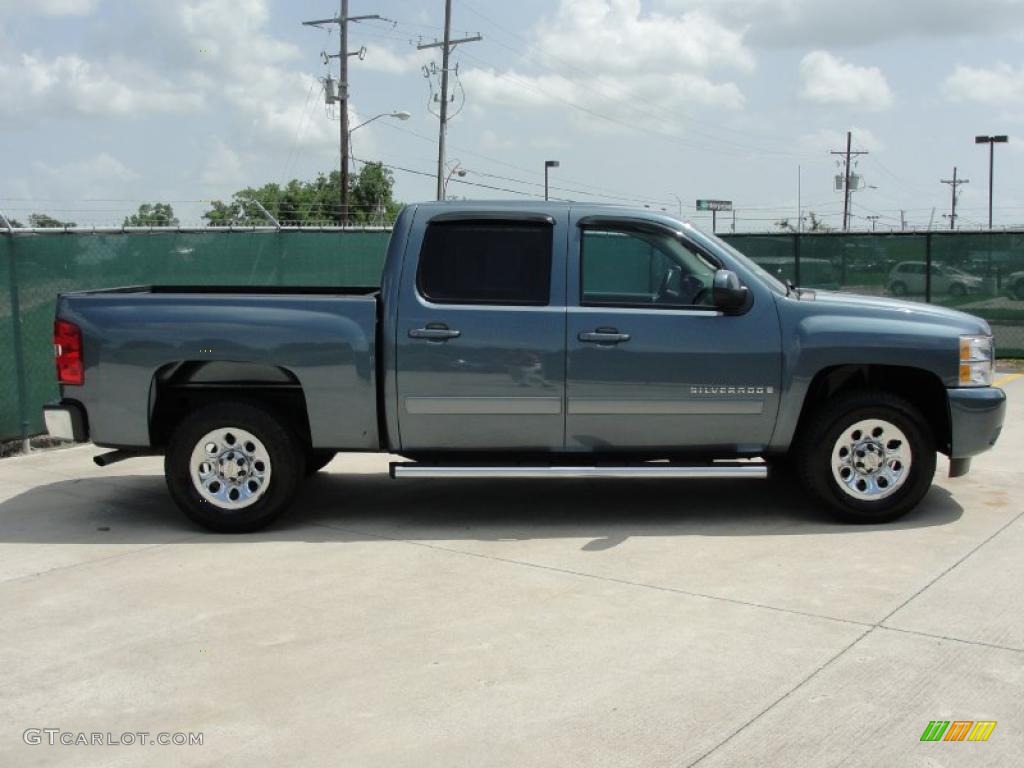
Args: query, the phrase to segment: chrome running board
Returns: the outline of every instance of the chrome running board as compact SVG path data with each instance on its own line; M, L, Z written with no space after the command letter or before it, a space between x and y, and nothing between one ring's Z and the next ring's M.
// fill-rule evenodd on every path
M716 464L696 466L649 465L597 466L528 466L508 465L486 466L458 466L395 462L390 465L391 477L396 478L677 478L700 479L766 479L769 470L765 464Z

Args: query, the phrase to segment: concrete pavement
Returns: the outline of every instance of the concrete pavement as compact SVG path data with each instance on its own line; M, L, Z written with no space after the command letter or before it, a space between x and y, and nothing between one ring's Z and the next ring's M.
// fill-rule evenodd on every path
M1020 456L1024 455L1024 378L1007 384L1011 412L999 445L964 478L948 481L942 459L937 483L919 510L895 524L867 527L841 526L787 484L621 481L390 481L384 456L342 456L309 483L292 515L268 532L236 537L210 535L189 524L166 497L158 459L133 460L102 470L91 464L92 446L49 452L0 462L0 766L256 765L391 766L1011 766L1024 764L1024 528ZM24 744L23 732L52 727L68 733L203 732L203 746ZM985 743L919 742L930 720L994 720L999 723Z

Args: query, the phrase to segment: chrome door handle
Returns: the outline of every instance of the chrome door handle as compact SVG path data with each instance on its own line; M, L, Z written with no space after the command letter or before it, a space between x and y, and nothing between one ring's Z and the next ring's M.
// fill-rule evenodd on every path
M629 333L622 333L613 328L599 328L592 332L582 332L578 334L578 340L582 342L604 344L615 344L629 341L631 337Z
M447 328L448 327L434 327L430 325L424 328L408 330L408 337L416 339L424 339L434 341L445 341L451 339L457 338L461 335L461 331Z

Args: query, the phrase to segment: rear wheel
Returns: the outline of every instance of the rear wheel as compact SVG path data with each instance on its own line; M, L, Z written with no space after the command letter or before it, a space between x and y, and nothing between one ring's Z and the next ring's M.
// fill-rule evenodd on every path
M966 293L966 288L963 284L957 283L952 283L949 288L949 295L953 297L963 297Z
M842 519L856 523L878 523L896 519L915 507L930 487L935 471L935 445L931 430L918 409L906 400L881 391L864 391L841 396L824 408L812 421L802 441L799 463L801 479L808 488L837 511Z
M894 282L890 287L890 291L893 295L898 296L903 296L907 294L907 289L906 285L902 282Z
M211 530L230 533L253 531L268 525L288 507L295 495L305 462L297 440L277 416L253 404L221 401L207 406L185 418L173 433L165 457L165 476L171 496L190 519Z

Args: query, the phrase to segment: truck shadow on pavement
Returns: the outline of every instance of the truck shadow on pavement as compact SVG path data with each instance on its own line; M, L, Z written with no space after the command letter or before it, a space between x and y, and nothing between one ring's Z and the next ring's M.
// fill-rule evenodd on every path
M424 479L392 480L384 473L343 474L323 472L307 481L290 511L268 530L245 536L216 536L222 541L297 540L328 542L389 540L475 540L488 541L563 538L588 540L582 549L596 551L612 548L632 537L697 536L738 537L772 535L835 534L941 526L959 520L964 510L945 488L934 486L919 507L898 522L860 527L837 522L824 506L809 499L795 483L786 480L752 481L700 480L428 480ZM155 475L108 476L43 484L0 502L0 542L65 543L160 543L179 540L203 541L212 536L186 519L169 498L162 477Z

